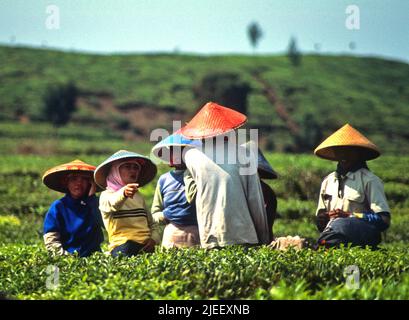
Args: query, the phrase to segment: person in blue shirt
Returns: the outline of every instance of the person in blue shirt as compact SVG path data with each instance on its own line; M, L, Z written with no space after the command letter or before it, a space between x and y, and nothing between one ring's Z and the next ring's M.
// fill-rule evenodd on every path
M195 188L193 180L185 180L186 166L183 161L182 155L185 149L191 147L199 146L200 142L183 138L180 134L176 133L161 141L151 150L156 156L167 163L173 170L161 175L158 181L151 210L154 219L157 223L166 225L163 232L162 243L162 247L166 248L200 246L200 241L196 213L195 201L186 196L190 189Z
M57 166L47 171L43 177L43 183L49 188L66 194L64 197L52 203L45 217L43 231L45 245L48 251L58 255L64 255L77 253L81 257L86 257L97 251L101 251L100 246L104 239L101 227L103 226L101 215L98 208L98 199L95 195L96 188L93 179L94 166L85 163L80 160L75 160L71 162Z

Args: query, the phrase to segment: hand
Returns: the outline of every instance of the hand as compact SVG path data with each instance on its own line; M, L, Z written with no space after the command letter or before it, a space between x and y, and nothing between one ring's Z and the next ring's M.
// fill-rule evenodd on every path
M328 212L324 211L322 211L318 213L316 219L316 225L319 231L322 232L325 228L330 220Z
M328 213L331 220L337 218L346 218L350 216L351 214L350 212L346 212L340 209L334 209L336 210L332 210Z
M124 196L129 198L133 198L133 197L138 190L139 184L135 183L130 183L132 184L127 184L124 189Z
M164 216L163 212L157 212L153 214L152 213L153 222L159 224L163 224L167 221L166 220Z
M147 239L144 243L144 246L141 250L141 251L150 253L154 252L154 248L156 244L156 242L151 238Z

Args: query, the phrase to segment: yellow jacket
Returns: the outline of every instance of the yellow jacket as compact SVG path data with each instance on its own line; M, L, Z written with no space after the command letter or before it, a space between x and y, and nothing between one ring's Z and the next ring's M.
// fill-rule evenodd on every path
M158 245L161 240L157 224L153 222L152 215L146 208L145 201L139 192L135 193L134 198L128 198L124 196L124 187L115 192L112 192L107 190L101 193L100 197L99 206L106 229L108 233L109 241L109 249L111 250L129 240L140 243L144 243L147 239L152 238Z

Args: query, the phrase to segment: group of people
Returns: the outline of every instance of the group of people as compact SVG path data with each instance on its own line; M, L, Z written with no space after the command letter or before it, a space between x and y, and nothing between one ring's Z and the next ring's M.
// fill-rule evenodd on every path
M304 247L305 240L298 237L274 238L273 227L277 206L275 192L261 179L274 179L278 176L254 142L237 145L236 132L247 120L246 116L234 110L209 102L197 113L189 123L153 147L152 153L173 168L158 178L151 210L149 210L139 189L153 180L157 172L157 167L148 156L125 150L118 151L96 167L78 160L52 168L43 175L44 184L54 190L65 193L64 197L54 202L47 213L44 222L44 240L47 250L60 255L76 253L80 256L87 256L100 250L104 238L102 230L106 229L109 240L109 251L112 256L131 256L144 252L153 252L157 245L167 248L175 248L198 246L209 249L235 245L253 246L268 245L273 248ZM381 233L390 226L390 212L383 189L382 181L367 168L366 161L377 157L381 154L376 146L356 130L347 124L321 143L314 152L318 157L339 162L336 171L325 178L321 187L317 211L317 226L321 233L315 247L330 247L350 244L375 247L381 242ZM256 170L242 170L255 164ZM99 199L94 194L102 190Z

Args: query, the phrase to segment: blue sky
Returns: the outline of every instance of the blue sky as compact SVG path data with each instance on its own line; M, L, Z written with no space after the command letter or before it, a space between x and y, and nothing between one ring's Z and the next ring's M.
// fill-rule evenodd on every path
M16 45L45 46L67 50L71 50L104 53L129 52L172 52L176 50L182 52L212 54L237 53L251 54L252 50L248 40L246 29L250 22L257 21L264 33L256 52L262 54L277 54L285 51L291 36L296 37L300 49L305 52L315 52L335 54L375 55L409 62L409 0L352 0L348 1L340 0L213 0L120 0L113 1L99 0L55 0L51 1L35 0L0 0L0 44ZM352 4L357 5L360 11L360 30L350 30L344 25L347 18L346 8ZM59 29L49 29L45 26L48 15L45 8L50 5L56 5L59 10L60 20ZM352 41L355 45L354 49L349 48Z

